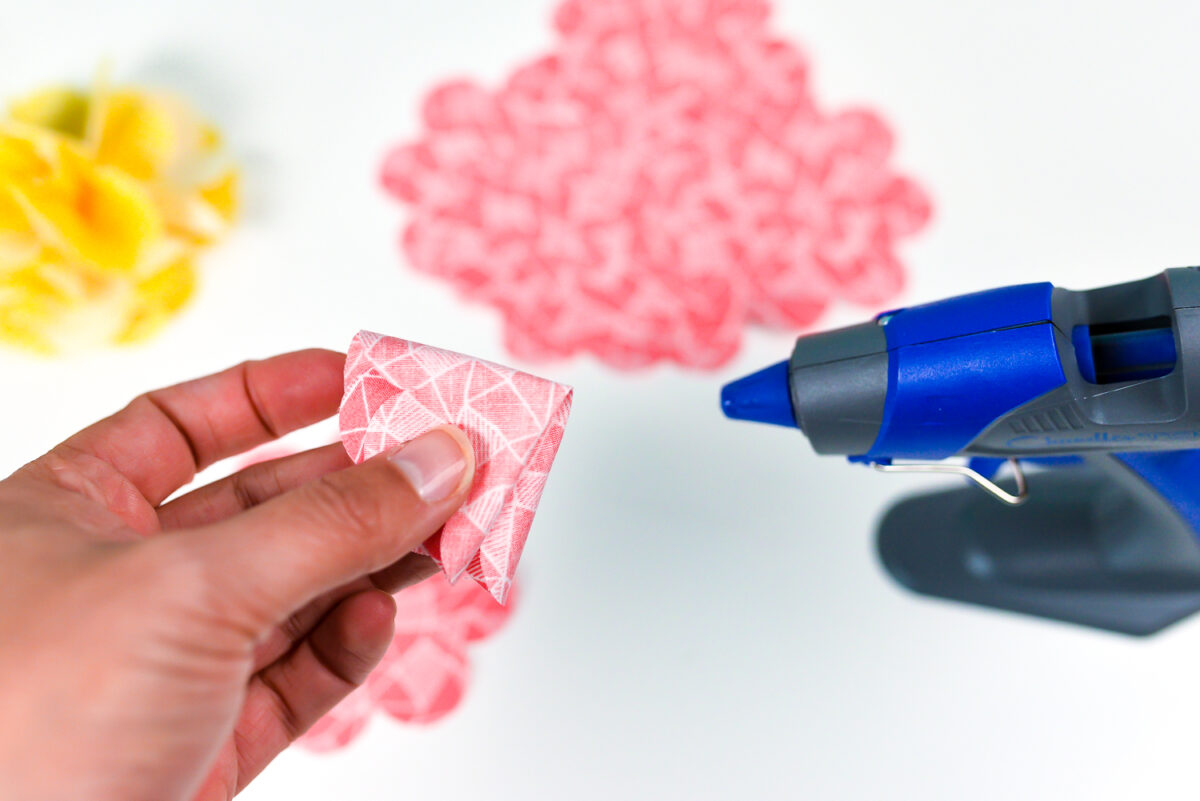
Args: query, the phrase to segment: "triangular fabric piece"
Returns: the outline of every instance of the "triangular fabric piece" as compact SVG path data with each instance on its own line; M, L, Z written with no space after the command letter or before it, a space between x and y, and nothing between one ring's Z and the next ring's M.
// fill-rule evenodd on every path
M464 429L475 451L476 475L471 494L461 509L419 550L433 557L452 581L465 572L485 587L498 602L504 603L553 459L561 441L572 403L572 388L506 367L442 349L364 331L356 335L349 348L345 371L345 387L339 421L343 445L356 463L408 441L443 423Z

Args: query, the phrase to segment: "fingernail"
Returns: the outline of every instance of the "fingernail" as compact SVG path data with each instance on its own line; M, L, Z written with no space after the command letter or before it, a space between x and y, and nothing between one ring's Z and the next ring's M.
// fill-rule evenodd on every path
M411 441L389 458L404 474L423 501L431 503L441 501L453 494L461 483L468 461L463 445L451 432L445 429L434 429Z

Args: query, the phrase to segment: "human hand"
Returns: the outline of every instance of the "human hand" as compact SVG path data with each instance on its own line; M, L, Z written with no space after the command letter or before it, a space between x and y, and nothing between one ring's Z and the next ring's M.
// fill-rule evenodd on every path
M461 431L449 427L432 431L392 452L353 466L339 444L256 465L164 504L164 500L203 467L335 413L340 399L344 356L314 349L243 364L218 374L143 395L119 412L77 434L0 483L0 798L18 800L225 801L239 791L294 739L364 679L391 641L395 590L433 574L431 560L408 553L437 530L464 500L475 470L471 447Z

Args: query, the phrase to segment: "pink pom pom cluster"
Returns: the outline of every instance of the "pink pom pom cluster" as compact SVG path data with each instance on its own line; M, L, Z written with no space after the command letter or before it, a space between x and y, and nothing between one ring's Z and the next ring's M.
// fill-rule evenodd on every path
M432 91L424 105L425 131L419 141L395 148L386 159L382 179L389 192L412 208L402 244L413 267L454 283L466 297L491 304L504 313L506 345L521 359L544 360L588 351L614 367L634 368L665 360L703 369L719 366L735 355L746 323L794 329L809 325L837 298L871 307L895 295L904 279L895 244L927 222L931 205L920 188L888 167L893 140L883 120L868 110L822 111L813 100L805 58L793 45L770 34L765 0L566 0L555 16L561 40L554 52L519 69L494 93L469 82L449 82Z

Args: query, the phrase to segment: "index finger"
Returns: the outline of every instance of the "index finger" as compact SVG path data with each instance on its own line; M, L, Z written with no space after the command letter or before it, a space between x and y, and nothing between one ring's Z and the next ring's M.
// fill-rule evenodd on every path
M127 478L153 506L192 479L197 471L215 462L331 416L338 410L343 388L344 354L312 348L258 361L248 361L219 373L146 393L115 414L75 434L55 450L66 459L80 452L102 459Z

